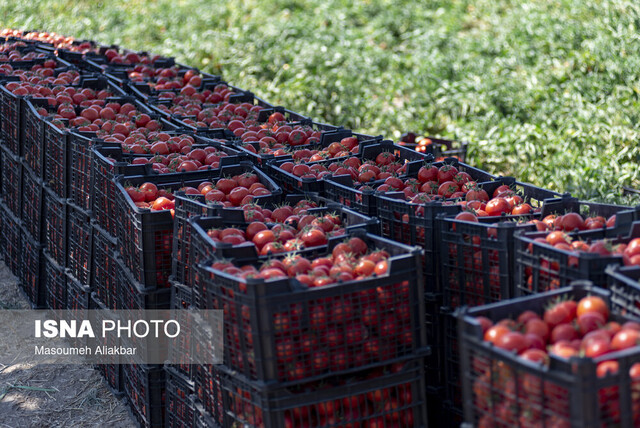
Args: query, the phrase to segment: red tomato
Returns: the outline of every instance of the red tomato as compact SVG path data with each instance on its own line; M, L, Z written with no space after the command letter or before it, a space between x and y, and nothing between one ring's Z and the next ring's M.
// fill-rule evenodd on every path
M596 312L600 313L603 317L605 322L607 321L609 314L609 310L607 305L605 301L601 298L597 296L589 296L580 300L577 306L577 316L580 317L580 316L590 312Z
M144 193L145 197L145 202L149 202L154 201L157 197L158 193L158 189L156 185L152 183L148 182L144 182L139 188L140 191Z

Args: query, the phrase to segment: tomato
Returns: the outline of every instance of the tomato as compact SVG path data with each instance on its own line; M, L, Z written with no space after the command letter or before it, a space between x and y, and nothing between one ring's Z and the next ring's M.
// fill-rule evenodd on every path
M590 332L604 327L606 320L602 313L593 311L595 312L588 312L578 316L578 324L581 334L584 335Z
M570 243L571 241L570 237L563 232L559 231L553 231L546 236L546 242L551 245L555 245L561 243Z
M266 255L282 253L285 251L284 247L281 242L276 242L272 241L267 243L262 247L260 251L260 255Z
M419 169L417 176L418 180L422 183L425 183L431 181L437 181L438 173L438 168L434 166L424 166Z
M611 344L611 349L616 351L633 347L640 345L640 332L636 330L628 329L623 329L615 334L612 339Z
M485 210L489 216L498 216L503 213L507 213L507 214L511 211L511 207L510 207L508 202L504 198L498 197L499 198L494 198L489 201L486 206Z
M560 226L562 230L568 231L581 230L585 229L585 224L584 220L580 214L576 213L568 213L560 217Z
M456 221L457 220L473 222L478 222L477 216L471 212L469 211L463 211L459 213L455 216Z
M221 178L215 185L216 189L222 191L225 195L229 194L232 190L236 188L238 184L235 180L226 178Z
M536 349L528 349L520 354L521 358L531 361L536 362L542 363L543 365L548 366L550 360L548 354L544 350Z
M452 165L451 165L446 164L439 168L438 173L438 182L441 184L447 181L452 181L454 178L458 173L458 169Z
M525 324L524 330L526 334L535 334L542 338L545 342L548 340L550 332L549 327L545 321L538 319L529 319Z
M530 214L533 210L533 209L528 203L524 203L514 206L514 207L511 211L512 216L513 215L521 215Z
M599 378L603 378L610 374L616 374L619 370L619 363L616 361L605 361L598 364L596 369L596 373Z
M268 243L273 242L276 240L275 234L270 230L264 230L257 232L254 236L252 240L255 245L260 249Z
M159 197L154 201L152 206L152 210L158 210L156 211L165 210L170 210L175 208L175 206L174 202L165 197Z
M578 302L577 309L577 316L580 317L580 316L590 312L596 312L601 314L606 322L609 316L609 310L607 305L605 301L601 298L597 296L589 296L582 299Z
M129 196L132 200L134 203L141 202L145 202L145 193L141 191L141 190L134 187L128 187L126 190Z
M354 274L367 277L371 275L374 271L376 266L372 261L363 259L356 266L354 270Z
M565 341L561 341L554 344L549 348L549 352L563 358L568 359L573 356L578 355L578 351L567 342Z
M366 243L361 239L356 237L352 237L347 243L347 244L353 253L353 254L358 255L362 255L366 253L368 249L368 247Z
M158 193L158 189L156 185L152 183L148 182L144 182L139 188L140 191L144 193L145 197L145 202L150 202L154 201L157 197Z
M596 340L591 340L585 345L583 349L584 355L586 357L592 358L596 358L610 352L611 348L609 340L602 340L594 339Z
M305 232L300 236L306 247L314 247L324 245L328 242L326 234L321 229L315 228L311 228Z
M526 342L525 338L520 332L511 331L499 336L494 343L497 347L510 351L514 351L518 354L522 352L526 349Z
M571 341L579 338L578 332L572 324L564 323L555 326L551 332L550 341L552 344L562 340Z
M249 191L247 188L243 187L236 187L228 194L228 198L231 203L235 206L239 206L244 198L248 195L249 195Z
M546 323L552 328L556 327L558 325L566 323L570 323L573 319L570 312L569 308L561 303L559 303L554 305L545 311L543 318Z
M262 222L252 222L247 226L245 234L247 239L248 240L252 241L255 235L259 232L268 229L266 225Z
M377 276L380 276L386 274L388 269L388 262L386 261L381 261L377 263L375 267L374 272Z
M517 321L520 324L525 325L528 321L532 319L536 319L540 320L540 319L539 315L534 312L530 310L527 310L523 312L518 316Z
M482 329L483 335L487 332L488 329L492 327L493 323L489 318L482 316L475 318L478 323L480 324Z
M498 340L507 333L511 331L509 328L503 325L494 325L487 330L484 336L484 340L496 344L497 340Z

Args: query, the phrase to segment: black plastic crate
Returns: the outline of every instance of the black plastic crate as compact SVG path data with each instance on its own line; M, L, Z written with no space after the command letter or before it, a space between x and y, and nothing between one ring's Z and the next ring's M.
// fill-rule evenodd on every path
M346 175L331 177L324 181L324 188L326 198L341 204L365 215L373 216L377 216L377 200L375 196L375 191L370 189L359 189L355 186L351 176Z
M90 285L92 264L92 234L91 219L89 215L71 203L69 203L67 214L67 232L68 236L67 265L72 275L82 284L88 286Z
M92 199L93 216L101 227L111 235L116 236L118 225L115 214L115 184L113 180L116 175L150 175L153 173L151 165L132 165L121 162L122 155L118 160L117 153L122 154L122 150L118 144L111 145L107 143L103 146L94 146L92 149L92 174L94 181ZM112 164L105 155L107 152L109 157L115 157L115 161Z
M224 426L224 410L222 391L221 377L220 372L216 369L217 365L196 365L195 394L197 398L196 405L199 404L202 406L200 413L206 414L220 426Z
M21 217L25 228L34 240L41 242L45 239L44 212L44 188L41 180L27 165L23 165L22 172L22 187L23 191Z
M30 301L31 305L34 309L46 307L45 267L43 251L44 246L37 241L33 240L27 231L23 228L21 232L21 240L20 267L17 275L20 280L21 287Z
M148 177L126 177L119 176L116 180L116 198L119 228L118 241L121 254L126 266L130 269L136 280L148 286L167 287L172 268L174 218L169 210L153 211L135 206L125 189L125 185L137 186L145 182L152 182L159 188L175 190L191 185L195 186L204 181L216 182L221 177L236 175L245 172L252 172L257 174L263 184L271 191L271 195L256 197L255 201L280 201L281 189L267 176L246 160L237 165L224 167L218 171L205 171L156 175Z
M187 222L190 226L189 233L184 236L178 236L177 241L183 244L177 248L185 253L187 257L184 266L193 267L206 258L212 257L233 259L238 263L246 261L251 262L256 260L267 261L271 256L265 256L259 255L254 243L249 241L234 245L228 243L216 242L209 237L207 231L213 228L224 228L233 227L245 231L250 222L246 222L244 218L244 212L239 210L221 210L213 217L206 217L194 216ZM340 218L344 226L344 232L341 236L353 230L358 229L373 234L379 234L379 223L377 219L373 219L331 202L325 206L307 210L307 215L322 216L332 212ZM192 286L196 283L194 270L191 268L186 270L186 276ZM312 251L312 248L302 248L304 252ZM337 239L338 235L331 237Z
M91 146L101 141L88 133L80 134L73 132L69 135L68 142L68 177L69 183L68 190L69 198L73 203L86 212L90 212L91 208L91 195L94 184L92 180L91 167Z
M115 184L113 180L116 175L130 176L157 175L150 164L139 165L130 163L135 159L141 157L151 159L152 155L137 155L125 154L118 143L105 143L92 148L92 177L94 181L92 199L92 213L102 228L111 234L116 236L118 224L115 220L114 200L116 193ZM221 166L231 165L239 163L238 151L225 145L224 143L198 136L186 134L194 138L194 148L213 147L229 155L220 161Z
M55 260L58 265L67 267L68 232L67 234L67 212L68 210L67 201L58 197L53 191L45 187L44 192L44 226L45 230L44 235L45 237L44 242L49 256Z
M171 367L165 367L166 382L165 425L166 428L192 428L194 424L194 419L196 415L194 404L191 398L195 391L195 387L194 382L185 377Z
M49 119L44 121L44 179L45 185L51 189L59 198L67 198L69 194L69 180L67 167L68 161L68 148L71 135L69 131L59 127L63 122Z
M536 239L547 237L548 232L522 232L515 235L516 266L515 275L515 295L520 296L538 293L556 289L567 285L573 280L589 280L598 286L606 286L607 282L606 267L611 264L618 265L623 264L622 255L613 255L603 256L596 253L561 250L546 243L537 242ZM615 228L568 233L570 237L590 242L606 239L610 244L628 243L633 237L640 237L640 223L634 223L625 231Z
M455 158L462 162L466 162L469 143L461 141L460 142L433 137L429 136L420 138L418 142L416 142L416 137L413 133L413 139L409 138L409 133L403 135L397 144L409 148L413 149L422 153L428 153L432 154L437 162L446 158Z
M113 394L117 397L121 397L123 393L122 365L120 364L120 356L111 356L113 364L97 364L94 366L102 376ZM120 345L120 338L115 335L106 335L103 337L97 337L98 344L102 346L112 347ZM98 310L109 310L94 293L91 294L91 308Z
M2 253L4 256L4 262L11 272L17 277L19 276L21 262L22 246L22 239L21 235L22 225L21 221L18 217L14 216L4 203L0 205L1 225L0 223L3 241Z
M107 309L116 309L119 305L119 301L116 275L118 275L118 270L115 253L117 249L117 239L111 236L103 230L94 222L92 226L91 280L91 287L95 294L95 298L103 304Z
M67 276L65 268L57 263L45 251L44 256L45 269L46 307L53 310L62 310L67 309Z
M22 132L23 160L26 164L40 179L44 179L44 169L45 165L44 158L45 144L44 146L45 130L45 121L36 110L47 103L47 99L30 99L23 103L23 114L24 122Z
M424 248L424 257L425 291L430 294L441 293L439 276L440 272L439 251L437 233L436 217L441 214L457 214L462 208L451 201L434 201L423 204L414 204L406 201L404 193L398 192L381 195L376 195L377 215L381 222L382 235L396 241ZM433 163L434 166L440 167L446 164L453 165L461 172L467 172L476 182L486 182L493 181L496 177L486 172L459 162L455 159L447 159L446 161Z
M194 381L196 366L190 363L190 359L193 352L193 347L195 339L195 332L191 323L192 318L185 312L193 307L193 289L171 279L171 298L170 309L176 310L176 316L181 328L185 333L180 335L178 344L174 340L169 347L168 351L170 360L176 362L172 367L189 381Z
M116 256L116 264L117 268L116 279L116 288L118 292L119 300L119 305L117 309L140 310L163 309L169 309L171 298L171 290L169 287L161 289L157 289L154 287L146 287L134 279L131 273L126 267L120 259Z
M192 400L194 407L195 412L194 423L194 428L219 428L220 424L214 420L213 416L207 411L199 400L194 396Z
M135 419L141 427L148 428L164 428L164 415L166 384L165 372L164 368L151 367L143 365L133 364L123 366L124 391Z
M217 215L219 211L219 204L211 204L206 201L203 195L187 195L183 192L176 192L175 196L174 223L172 259L172 275L177 282L184 284L188 286L193 286L193 270L195 265L191 260L192 256L191 251L191 241L193 234L191 224L188 220L194 216L204 216L209 217Z
M540 214L521 216L479 217L477 223L457 220L452 216L442 216L438 218L440 249L441 281L444 294L444 305L454 309L464 304L472 306L490 303L515 296L515 261L514 233L519 232L527 232L536 231L536 226L529 221L552 214L560 215L570 212L578 212L586 216L603 215L607 217L617 214L615 229L626 233L632 222L638 218L638 210L620 206L581 202L567 195L562 195L526 184L514 182L508 178L502 178L495 182L482 184L483 188L489 193L502 183L507 183L519 195L535 209L540 209Z
M294 146L286 147L292 151L282 156L278 156L268 153L260 153L260 146L258 141L254 141L242 142L236 138L234 142L237 148L248 157L258 166L264 169L268 169L268 164L273 161L288 160L292 159L292 153L305 149L312 150L320 150L327 147L334 142L338 142L344 138L351 137L356 137L360 144L382 141L382 136L375 137L363 134L356 134L349 130L341 127L319 123L309 120L303 120L302 123L311 127L321 133L319 142L300 146ZM258 119L266 119L271 110L268 109L261 111ZM249 149L246 145L251 145L255 150L255 152Z
M608 426L625 427L639 426L638 396L632 392L637 388L637 382L630 379L629 368L640 360L637 346L614 354L610 353L594 359L577 356L566 359L550 354L548 367L525 360L508 351L499 348L484 341L482 329L475 317L484 316L495 322L501 319L514 317L526 310L531 310L541 315L551 302L569 296L576 299L595 294L610 302L610 293L582 280L562 289L474 308L461 310L458 315L458 331L461 353L464 413L465 422L479 426L559 426L592 427ZM599 378L595 372L598 364L613 359L619 363L618 371ZM613 305L610 319L622 323L629 319L619 314Z
M295 279L287 278L269 281L258 279L242 279L210 268L213 260L205 260L198 264L201 277L197 290L204 303L204 309L224 309L225 346L224 351L225 364L250 378L267 382L283 384L299 382L302 377L309 380L333 374L352 372L418 352L427 346L424 327L423 278L419 261L421 250L403 245L354 229L347 237L361 237L369 247L386 250L390 255L388 273L382 276L333 284L323 287L307 288ZM344 237L330 238L328 247L300 253L312 259L328 255ZM327 329L328 333L314 341L316 329ZM335 365L325 364L325 360L336 361Z
M0 84L0 122L2 122L2 126L0 131L3 139L3 146L7 147L15 156L22 156L21 138L22 128L21 121L22 104L25 102L24 96L17 96L7 89L4 84Z
M70 271L67 271L68 284L67 285L67 295L68 309L75 312L78 311L83 311L88 309L92 309L91 288L87 285L82 283L72 275Z
M275 160L269 163L269 172L285 191L297 193L302 192L316 192L322 195L325 193L325 181L332 175L328 175L320 179L314 177L308 178L298 177L291 173L287 172L280 168L281 164L290 160ZM402 162L414 162L427 161L433 158L429 155L425 155L403 147L395 145L389 140L383 140L381 141L373 140L370 142L363 142L360 147L359 152L356 156L362 161L369 160L375 160L380 153L387 152L393 153L396 157L396 160ZM317 164L327 166L333 163L344 161L345 157L323 161L313 162L306 162L304 163L310 165Z
M608 279L607 286L611 293L611 302L616 307L620 313L635 317L640 319L640 267L636 266L612 266L607 267L606 271Z
M260 383L253 382L228 370L223 366L214 366L220 372L223 400L225 409L223 426L261 426L267 428L290 426L320 426L324 427L373 426L426 427L427 421L423 363L421 357L397 363L395 366L384 366L368 371L359 372L347 377L329 378L320 383L307 382L298 388L282 387L267 389Z
M4 204L13 215L21 219L22 199L23 194L22 183L22 164L19 158L12 153L6 146L2 145L0 148L2 151L2 199Z

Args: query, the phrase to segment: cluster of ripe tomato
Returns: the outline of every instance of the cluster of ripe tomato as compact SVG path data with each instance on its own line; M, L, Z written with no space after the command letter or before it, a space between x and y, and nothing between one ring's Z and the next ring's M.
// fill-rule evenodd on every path
M207 200L219 202L223 206L232 206L237 207L248 204L252 201L255 196L271 195L271 191L262 183L257 175L251 172L247 172L242 174L230 177L221 178L214 183L210 181L202 181L196 187L186 186L174 190L184 191L188 195L204 195ZM146 182L138 186L126 186L125 190L135 205L141 208L149 208L154 211L165 210L173 210L175 206L172 189L158 188L154 183Z
M516 354L519 358L549 368L551 356L567 360L574 356L599 358L595 374L599 379L620 372L619 359L622 351L638 346L640 342L640 323L611 317L607 303L599 296L591 295L576 301L569 298L552 302L542 313L526 310L522 312L515 318L505 318L495 322L485 317L476 317L477 322L481 325L485 341L496 347ZM473 397L476 408L485 413L479 422L478 427L513 426L541 426L570 427L570 396L567 386L558 381L552 381L530 372L516 372L511 364L487 358L483 353L477 353L472 359L474 377L473 388ZM602 388L597 391L602 419L613 425L620 422L619 385ZM633 425L640 423L640 361L628 367L632 391Z
M239 246L244 243L252 243L255 247L258 254L263 256L296 251L303 249L326 245L330 237L343 235L345 231L341 216L334 213L320 215L307 214L301 216L292 214L282 222L267 224L262 221L252 221L245 227L212 228L208 230L208 236L215 242L221 242Z

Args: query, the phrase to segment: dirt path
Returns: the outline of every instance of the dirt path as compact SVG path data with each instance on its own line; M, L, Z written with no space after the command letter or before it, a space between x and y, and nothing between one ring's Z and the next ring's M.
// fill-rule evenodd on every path
M123 428L136 427L128 412L127 406L117 399L110 391L97 371L88 366L64 365L28 365L18 363L8 366L0 366L0 428L14 428L36 427L40 428L67 427L108 427ZM2 261L0 261L0 309L25 309L30 307L18 288L16 279Z

